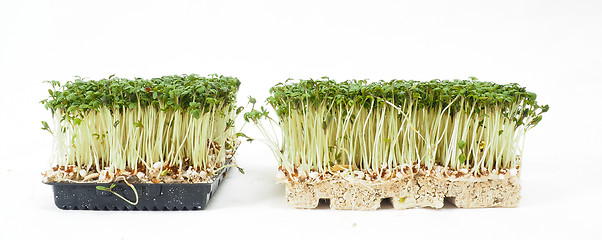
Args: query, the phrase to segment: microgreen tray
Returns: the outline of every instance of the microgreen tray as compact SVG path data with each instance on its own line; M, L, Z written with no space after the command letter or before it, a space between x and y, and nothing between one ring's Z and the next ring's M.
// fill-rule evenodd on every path
M196 210L205 209L211 196L214 194L218 186L225 177L229 167L226 167L217 175L211 183L160 183L156 184L148 183L137 183L132 184L136 190L138 197L138 203L133 205L120 198L116 195L110 192L98 189L98 186L108 188L113 184L109 183L46 183L53 187L55 204L58 208L68 210ZM112 187L112 191L132 201L136 198L136 194L125 182L117 183Z

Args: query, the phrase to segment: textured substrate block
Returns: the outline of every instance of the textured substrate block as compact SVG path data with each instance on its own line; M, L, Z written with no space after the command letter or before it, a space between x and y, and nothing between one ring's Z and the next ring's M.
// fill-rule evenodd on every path
M343 210L374 210L379 208L383 199L391 199L394 209L403 209L421 207L443 208L445 198L458 207L465 208L504 207L516 207L520 198L520 186L518 182L518 176L507 176L503 178L443 177L418 173L412 176L375 182L351 178L336 177L328 180L318 180L305 182L291 181L286 182L286 197L288 205L299 208L317 208L320 199L330 199L330 209Z
M78 210L192 210L205 209L210 198L214 194L227 172L228 168L224 168L220 174L210 183L173 183L169 184L165 183L151 184L146 183L132 184L136 189L139 199L138 205L131 205L110 192L98 190L96 186L110 187L111 183L46 183L53 186L55 204L59 209ZM116 185L113 190L127 199L134 202L136 197L132 189L124 183L116 183Z

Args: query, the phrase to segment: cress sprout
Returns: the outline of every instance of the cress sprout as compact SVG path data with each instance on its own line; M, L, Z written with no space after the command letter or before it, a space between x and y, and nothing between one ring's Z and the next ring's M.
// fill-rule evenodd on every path
M50 81L49 97L40 102L53 113L53 125L42 121L42 129L52 133L54 140L52 163L58 168L73 166L86 171L99 173L104 170L114 174L129 171L133 173L150 169L159 165L160 175L184 173L188 169L193 169L211 174L218 168L225 165L226 155L232 153L237 145L237 139L234 120L241 109L236 108L236 96L240 83L237 78L214 75L203 77L193 74L168 76L148 80L139 78L132 80L112 76L106 79L85 81L81 76L64 84L57 81ZM73 178L81 180L87 174L81 174Z
M281 166L288 172L305 171L332 172L342 168L374 171L406 165L418 165L430 168L437 165L454 169L468 169L473 173L518 167L521 162L525 133L541 121L543 113L549 110L548 105L538 105L536 95L515 83L502 85L489 82L482 82L473 77L469 80L434 80L426 82L407 80L378 81L370 83L366 80L350 80L339 83L325 77L319 80L304 80L294 81L290 79L271 88L267 102L275 111L277 118L273 118L265 108L253 109L245 114L245 120L255 123Z

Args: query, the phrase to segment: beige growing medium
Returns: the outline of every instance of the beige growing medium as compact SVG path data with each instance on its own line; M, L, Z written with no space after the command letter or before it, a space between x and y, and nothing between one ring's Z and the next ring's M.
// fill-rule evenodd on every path
M442 208L445 198L459 207L473 207L516 206L520 197L519 176L525 133L541 120L541 115L549 107L536 105L535 95L514 84L501 85L473 80L439 81L422 82L397 80L386 82L347 81L340 83L327 79L279 84L272 88L268 102L276 111L279 120L274 120L265 109L251 111L244 116L258 125L280 164L279 179L286 184L287 202L292 206L303 208L315 208L319 199L329 199L332 209L372 210L378 208L382 199L391 199L395 208L427 207ZM281 130L280 134L268 129L278 126Z
M382 201L390 201L395 209L403 209L421 207L443 208L445 199L458 207L465 208L492 207L516 207L520 198L519 176L515 174L505 173L476 178L472 176L444 176L445 171L436 168L430 171L422 169L417 172L404 175L400 174L393 178L372 181L359 178L355 175L335 174L327 179L320 179L304 181L285 181L286 187L286 200L289 205L300 208L316 208L321 199L328 199L330 203L330 208L341 210L374 210L380 208Z

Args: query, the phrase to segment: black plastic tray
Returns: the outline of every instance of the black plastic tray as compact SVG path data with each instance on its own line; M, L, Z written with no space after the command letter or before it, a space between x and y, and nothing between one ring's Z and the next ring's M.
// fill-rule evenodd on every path
M45 183L53 186L55 204L58 208L68 210L194 210L205 209L210 198L215 192L218 186L226 175L229 167L225 167L212 183L182 183L174 184L164 183L152 184L144 183L132 184L136 189L139 199L137 205L131 205L110 192L99 190L95 187L100 186L109 187L112 183ZM132 189L124 183L120 181L112 190L133 202L136 197Z

